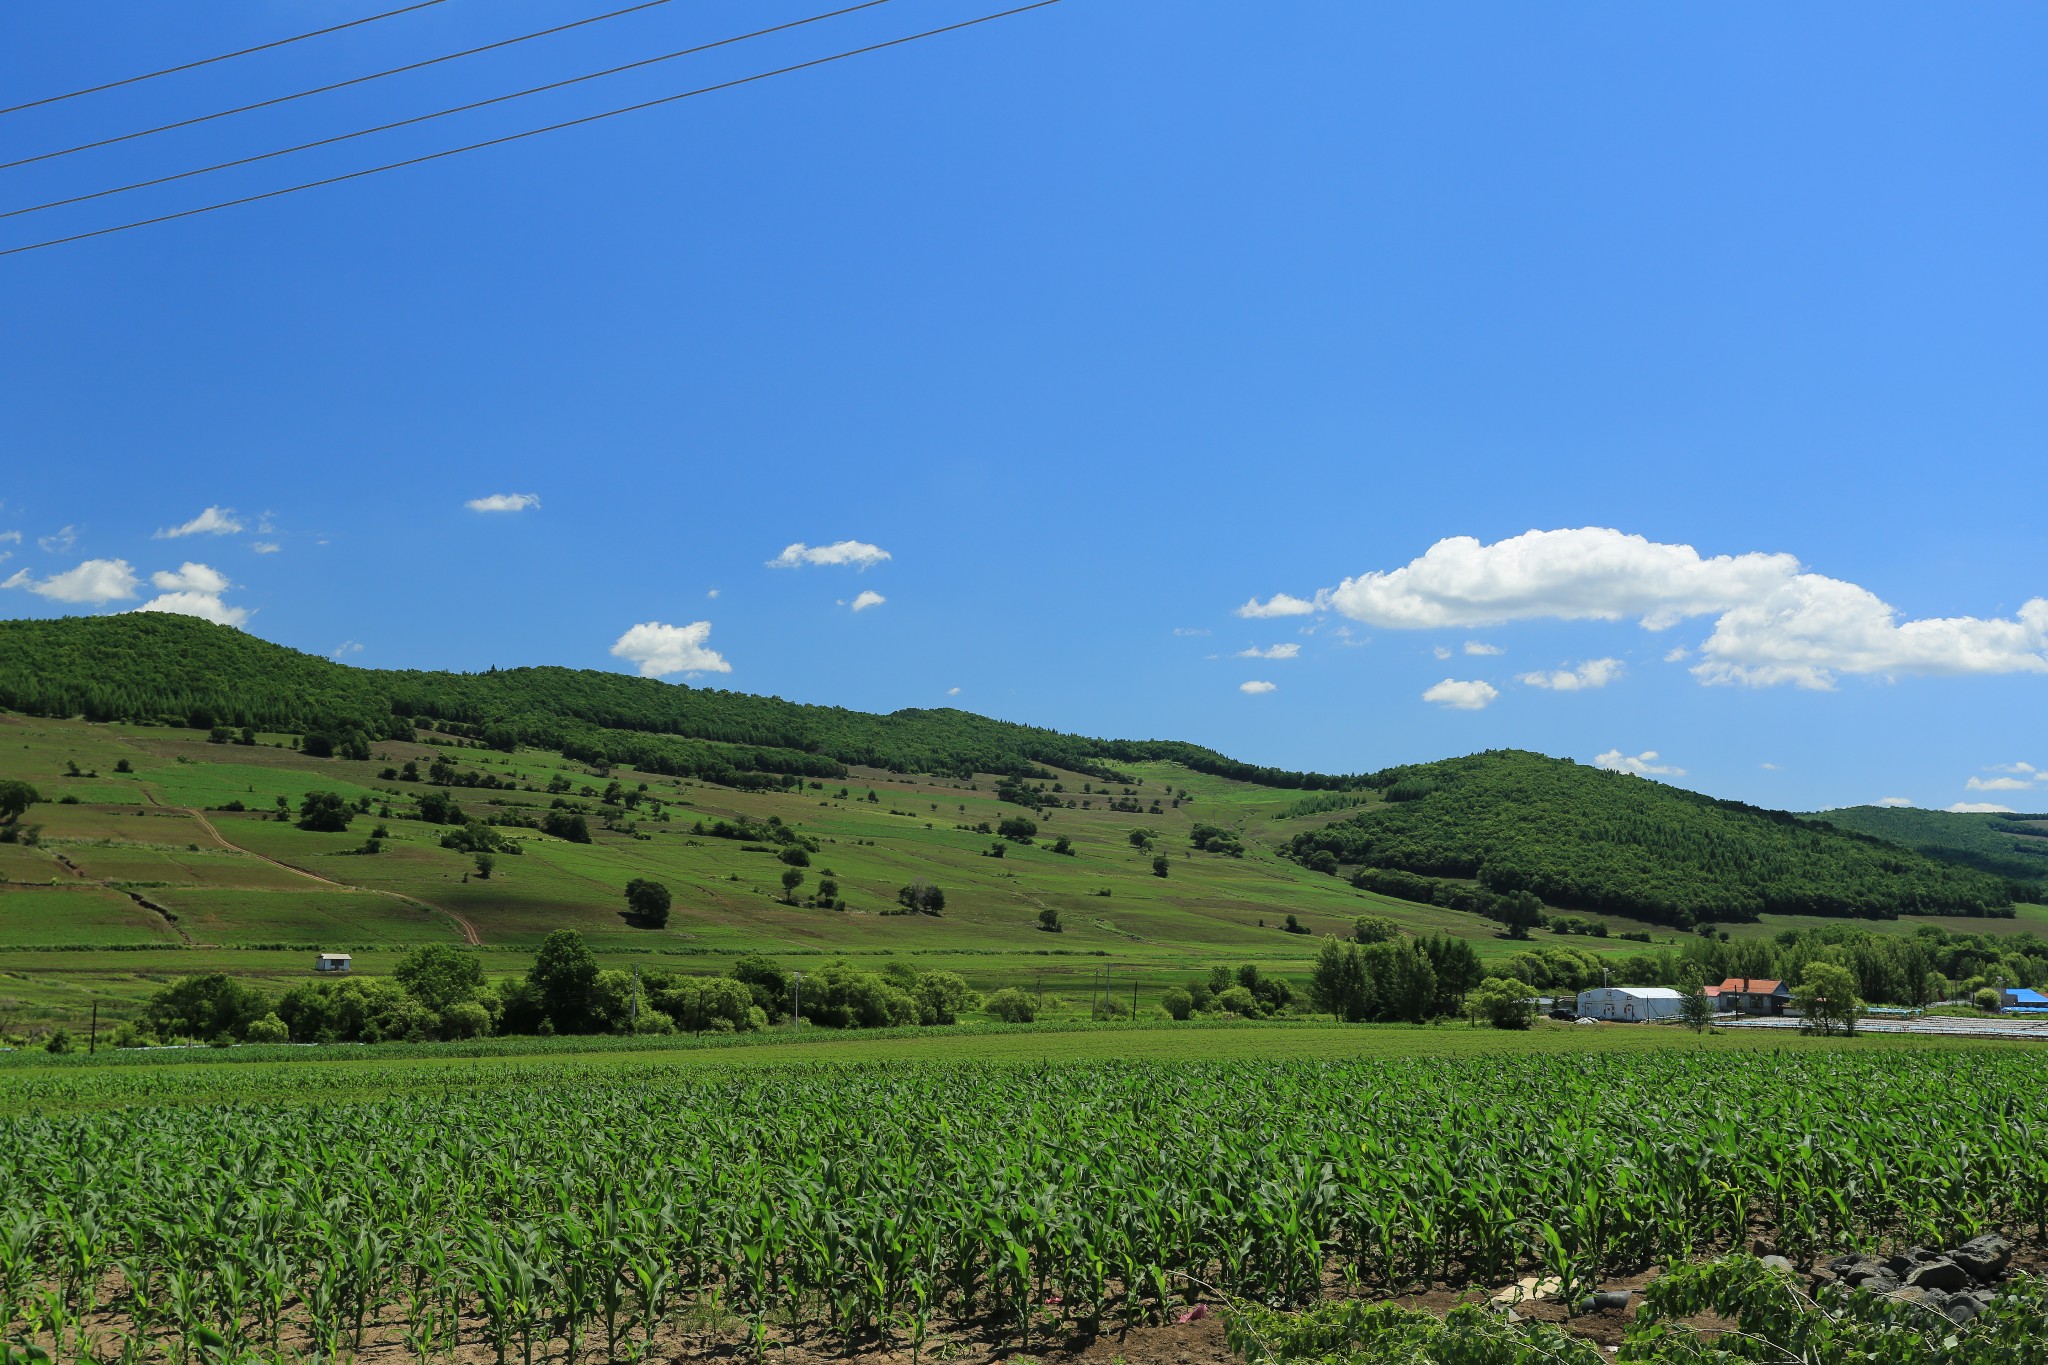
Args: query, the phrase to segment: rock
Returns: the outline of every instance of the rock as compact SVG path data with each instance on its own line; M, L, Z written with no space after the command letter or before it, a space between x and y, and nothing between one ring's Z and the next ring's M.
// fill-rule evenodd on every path
M1594 1309L1606 1311L1626 1311L1630 1305L1633 1296L1631 1290L1599 1292L1591 1296L1590 1303Z
M1941 1258L1943 1254L1939 1247L1913 1246L1905 1253L1909 1260L1915 1263Z
M1894 1274L1902 1276L1906 1274L1916 1262L1910 1255L1894 1254L1884 1259L1885 1266Z
M1944 1312L1950 1300L1948 1295L1940 1291L1911 1285L1907 1285L1891 1292L1890 1296L1901 1301L1921 1306L1935 1312Z
M1949 1258L1978 1281L1991 1281L2001 1276L2010 1264L2012 1253L2011 1244L1998 1233L1988 1233L1972 1239L1950 1253Z
M1767 1255L1760 1258L1760 1263L1767 1268L1789 1274L1797 1275L1797 1269L1790 1260L1780 1255Z
M1872 1259L1852 1258L1839 1258L1831 1267L1839 1280L1852 1287L1880 1277L1896 1280L1896 1276L1886 1264Z
M1971 1288L1972 1280L1970 1273L1954 1261L1944 1256L1939 1256L1918 1263L1906 1276L1907 1285L1919 1288L1951 1292Z
M1966 1325L1975 1320L1982 1310L1972 1298L1966 1295L1957 1295L1950 1299L1943 1311L1950 1320L1959 1325Z

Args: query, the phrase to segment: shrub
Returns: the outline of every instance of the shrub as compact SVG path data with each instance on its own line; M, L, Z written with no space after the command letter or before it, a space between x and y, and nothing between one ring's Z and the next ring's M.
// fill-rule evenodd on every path
M246 1031L244 1041L253 1044L281 1044L290 1042L289 1029L274 1011L250 1023Z
M1189 991L1176 987L1165 992L1161 999L1161 1006L1165 1013L1177 1021L1186 1021L1194 1012L1194 1001Z
M1029 1023L1035 1021L1038 1005L1032 995L1013 987L997 990L987 998L984 1004L985 1012L1004 1023Z

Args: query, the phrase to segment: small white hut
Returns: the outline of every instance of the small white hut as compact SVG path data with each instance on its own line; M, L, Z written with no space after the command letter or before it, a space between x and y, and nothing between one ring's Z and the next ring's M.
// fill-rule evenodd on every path
M1677 990L1661 987L1602 987L1582 991L1578 997L1578 1015L1583 1018L1617 1021L1649 1021L1678 1018L1681 1012L1682 996Z
M347 953L318 953L314 967L315 973L332 974L346 974L352 970L352 956Z

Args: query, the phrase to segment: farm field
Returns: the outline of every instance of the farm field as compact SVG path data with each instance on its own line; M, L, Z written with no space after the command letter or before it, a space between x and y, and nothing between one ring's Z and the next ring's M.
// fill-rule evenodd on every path
M670 1358L684 1353L1038 1352L1170 1318L1191 1302L1243 1299L1279 1305L1502 1285L1527 1272L1557 1275L1574 1291L1754 1243L1806 1265L1844 1250L1886 1250L1999 1228L2028 1248L2041 1247L2048 1178L2028 1133L2048 1116L2031 1052L2002 1045L1700 1037L1659 1029L1474 1030L1248 1026L1049 1029L603 1053L322 1062L97 1059L0 1067L0 1221L20 1229L1 1331L42 1341L62 1358L212 1350L393 1360ZM223 1177L260 1199L193 1198ZM1963 1090L1970 1105L1922 1103Z

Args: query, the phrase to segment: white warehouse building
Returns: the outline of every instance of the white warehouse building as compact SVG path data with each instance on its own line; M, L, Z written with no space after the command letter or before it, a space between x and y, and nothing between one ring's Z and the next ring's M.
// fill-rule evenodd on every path
M1618 1021L1648 1021L1679 1018L1683 996L1674 989L1662 987L1602 987L1582 991L1578 997L1577 1010L1579 1017Z

